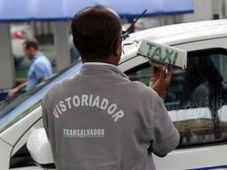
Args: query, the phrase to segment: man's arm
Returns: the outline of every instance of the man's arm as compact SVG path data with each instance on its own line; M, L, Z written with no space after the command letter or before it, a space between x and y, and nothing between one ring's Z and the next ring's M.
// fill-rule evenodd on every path
M153 118L154 123L153 128L150 133L152 134L152 142L149 150L158 156L162 157L166 155L171 151L173 150L178 146L180 138L177 130L172 122L170 118L163 102L160 98L159 99L155 105L154 114L155 112L155 114Z
M46 77L41 78L39 79L39 83L37 84L44 82L45 82L50 78Z
M168 114L168 112L164 104L163 100L159 98L156 103L154 113L155 113L154 118L154 125L151 133L153 134L153 140L149 150L158 156L162 157L169 153L171 151L176 148L179 142L179 134L177 130L174 126ZM162 68L152 66L152 77L149 86L157 92L160 97L164 99L166 91L171 81L172 73L172 69L170 65L167 69L164 65Z
M27 82L24 82L22 83L16 87L12 89L8 92L8 97L11 97L18 93L19 91L27 86Z
M43 66L43 63L38 63L35 65L34 66L35 69L34 70L36 77L37 78L39 83L47 81L49 77L48 78L48 74L45 68L46 68L44 64Z

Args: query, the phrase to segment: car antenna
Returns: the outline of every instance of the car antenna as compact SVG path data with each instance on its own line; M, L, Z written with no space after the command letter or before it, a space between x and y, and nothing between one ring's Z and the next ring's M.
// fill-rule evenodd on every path
M124 40L128 37L129 37L130 30L132 29L135 24L140 18L144 16L147 11L147 9L146 9L141 13L143 14L141 14L134 20L126 31L123 31L121 38L123 40Z

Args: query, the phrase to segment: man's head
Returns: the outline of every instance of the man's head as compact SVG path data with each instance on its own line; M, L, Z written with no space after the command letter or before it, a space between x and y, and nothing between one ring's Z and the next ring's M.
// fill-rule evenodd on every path
M23 49L26 56L30 59L31 59L37 54L39 50L37 42L33 40L26 40L23 44Z
M78 50L81 55L83 62L105 62L117 65L120 59L121 53L122 52L121 45L121 31L122 33L121 21L118 15L114 11L103 6L97 5L98 6L90 7L86 8L78 12L74 17L72 21L71 27L72 31L74 44Z

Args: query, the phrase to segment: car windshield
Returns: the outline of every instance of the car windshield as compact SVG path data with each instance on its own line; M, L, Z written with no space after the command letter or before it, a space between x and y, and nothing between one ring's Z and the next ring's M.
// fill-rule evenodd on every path
M78 62L63 70L49 79L46 83L43 83L39 85L35 88L19 96L18 97L11 101L7 101L0 106L0 132L10 126L14 123L28 114L33 110L39 106L42 98L45 94L52 86L61 81L64 79L71 78L76 75L76 74L79 70L81 67L82 63Z

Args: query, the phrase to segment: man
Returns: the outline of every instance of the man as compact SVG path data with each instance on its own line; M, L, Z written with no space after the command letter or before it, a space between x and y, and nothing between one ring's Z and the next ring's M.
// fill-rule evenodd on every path
M47 93L42 102L44 126L51 145L55 163L58 170L153 170L155 168L151 152L159 156L164 156L178 145L179 140L179 136L168 115L162 100L154 90L139 82L132 82L116 67L119 63L122 51L121 44L121 23L120 19L114 11L98 5L98 6L86 8L78 12L74 17L71 25L74 43L79 52L84 63L79 74L72 79L66 80L55 86ZM170 81L171 75L164 75L164 69L154 69L155 73L151 84L158 92L162 96Z
M28 77L26 82L22 83L16 87L10 90L8 94L9 97L13 96L19 92L21 90L25 88L26 91L31 89L41 82L46 81L52 74L52 69L51 65L49 61L39 50L38 45L35 41L31 40L26 40L23 44L23 49L26 56L32 61L32 65L31 65L28 73Z

